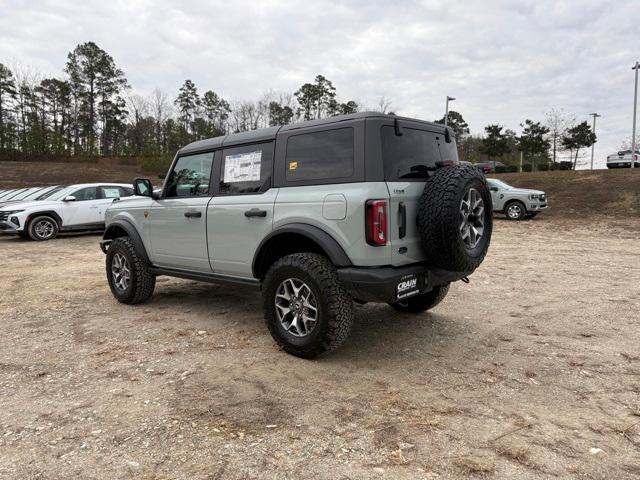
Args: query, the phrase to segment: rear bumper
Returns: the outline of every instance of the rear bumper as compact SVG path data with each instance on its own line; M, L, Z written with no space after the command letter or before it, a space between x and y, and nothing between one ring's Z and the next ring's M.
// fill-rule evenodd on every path
M351 295L355 298L362 301L391 303L430 291L433 287L465 278L471 273L467 272L452 272L420 265L411 265L403 267L350 267L338 269L338 278Z

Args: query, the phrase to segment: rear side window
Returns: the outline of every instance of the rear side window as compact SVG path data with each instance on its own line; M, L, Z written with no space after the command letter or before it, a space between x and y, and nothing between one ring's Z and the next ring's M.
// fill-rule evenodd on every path
M288 139L286 153L286 181L292 181L323 180L328 179L351 177L354 172L354 131L352 127L343 128L292 136Z
M209 186L214 154L213 152L185 156L178 158L166 182L165 193L165 198L205 196L209 194Z
M219 194L239 194L256 193L268 190L271 184L271 180L273 157L273 142L223 149L219 190Z
M393 126L383 126L381 130L381 140L385 179L387 181L396 181L425 180L428 176L428 171L436 168L436 162L442 161L435 133L418 129L402 128L402 136L397 136Z

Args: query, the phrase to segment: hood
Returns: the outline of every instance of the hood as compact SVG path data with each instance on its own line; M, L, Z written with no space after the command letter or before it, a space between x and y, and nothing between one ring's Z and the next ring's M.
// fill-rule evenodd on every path
M545 192L540 190L519 188L511 187L510 191L522 194L539 194L537 195L545 194Z

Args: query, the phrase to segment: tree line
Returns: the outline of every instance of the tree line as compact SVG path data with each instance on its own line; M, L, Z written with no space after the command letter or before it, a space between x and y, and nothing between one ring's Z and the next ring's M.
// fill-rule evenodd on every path
M148 96L134 94L123 70L117 66L112 56L91 41L76 46L68 55L61 78L47 78L16 68L12 69L0 63L0 159L120 156L167 159L179 148L195 140L233 133L356 112L361 108L355 100L341 102L331 81L322 75L317 75L312 82L305 83L292 93L267 92L257 101L237 100L229 101L212 90L200 91L192 80L186 79L174 97L157 89ZM523 169L575 168L580 150L592 145L597 139L587 122L576 123L575 117L560 110L551 110L543 123L527 119L521 124L522 134L498 124L486 125L483 135L470 135L469 126L459 112L450 110L447 123L455 132L461 159L473 162L500 160L512 169L519 165L521 153L525 161ZM383 96L378 103L377 110L390 114L391 102ZM557 162L557 152L568 151L572 162ZM443 116L437 123L445 123Z
M174 98L157 89L147 97L131 93L131 88L123 70L118 67L112 57L92 41L77 46L68 54L62 78L46 78L0 64L0 159L64 157L127 156L156 156L171 155L179 148L195 140L294 122L356 112L360 107L354 100L340 102L335 88L330 80L318 74L312 82L303 84L293 94L269 92L256 101L228 101L212 90L200 92L192 80L186 79Z
M523 170L575 169L580 151L593 145L598 139L586 121L577 124L574 115L568 114L562 110L553 109L547 113L543 122L526 119L520 125L523 132L519 135L513 130L498 124L491 124L484 127L484 136L472 136L467 123L459 112L450 111L447 124L454 130L457 139L460 159L476 163L480 161L500 161L506 165L506 170L517 171L522 156ZM558 152L568 152L570 161L558 161ZM444 117L435 122L444 124Z

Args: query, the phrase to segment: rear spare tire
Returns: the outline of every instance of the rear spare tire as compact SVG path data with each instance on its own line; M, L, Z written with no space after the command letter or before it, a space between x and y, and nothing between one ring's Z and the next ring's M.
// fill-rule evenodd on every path
M426 182L423 194L419 202L417 223L428 263L444 270L471 273L481 264L487 252L490 242L492 230L492 206L491 195L482 172L470 165L457 165L438 169Z

